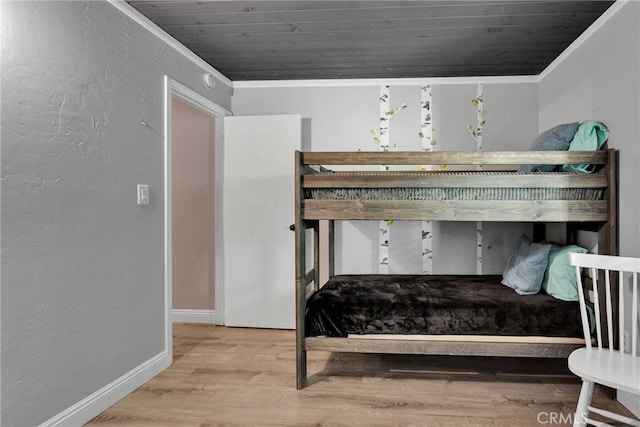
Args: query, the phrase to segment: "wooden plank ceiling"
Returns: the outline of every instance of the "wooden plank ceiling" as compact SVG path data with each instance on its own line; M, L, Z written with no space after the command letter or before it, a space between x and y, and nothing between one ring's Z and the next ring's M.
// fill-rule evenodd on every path
M344 79L351 78L391 78L504 75L537 75L607 9L614 1L533 1L527 0L495 1L279 1L129 0L128 3L232 80Z

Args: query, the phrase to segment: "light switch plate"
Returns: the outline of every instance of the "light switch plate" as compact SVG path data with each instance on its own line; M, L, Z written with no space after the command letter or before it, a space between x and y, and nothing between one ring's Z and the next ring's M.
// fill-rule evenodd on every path
M137 197L138 205L148 205L149 203L149 187L148 185L138 184L137 187Z

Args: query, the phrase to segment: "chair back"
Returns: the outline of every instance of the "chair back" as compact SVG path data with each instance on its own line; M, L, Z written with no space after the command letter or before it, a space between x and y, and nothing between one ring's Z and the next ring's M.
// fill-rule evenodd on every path
M631 354L638 355L638 324L640 320L638 309L638 275L640 271L640 258L625 257L606 255L569 253L569 262L576 270L582 324L587 348L592 348L592 336L587 308L587 299L593 304L595 333L598 348L608 348L612 351L616 349L614 345L616 329L618 336L618 344L617 349L623 352L623 344L625 340L625 331L631 333L627 338L630 342ZM625 304L630 305L624 300L631 297L631 324L625 329ZM591 282L591 287L584 284L587 277ZM584 293L591 293L590 298Z

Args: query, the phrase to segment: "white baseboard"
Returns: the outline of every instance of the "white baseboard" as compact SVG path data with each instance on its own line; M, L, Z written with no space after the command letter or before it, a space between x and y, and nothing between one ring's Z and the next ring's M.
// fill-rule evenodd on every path
M629 393L618 391L617 394L617 400L631 412L640 419L640 395L636 395Z
M177 309L172 309L172 321L180 323L195 323L216 324L216 310L199 310Z
M165 350L99 390L55 416L41 424L40 427L76 426L83 425L146 382L171 365L171 357Z

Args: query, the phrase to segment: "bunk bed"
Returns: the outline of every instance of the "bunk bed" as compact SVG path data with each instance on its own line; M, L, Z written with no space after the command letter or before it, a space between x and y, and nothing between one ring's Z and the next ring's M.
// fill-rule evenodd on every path
M567 241L573 242L578 230L597 231L599 253L617 254L617 151L609 149L595 152L562 151L444 152L295 152L296 327L297 389L304 388L307 377L307 351L526 357L564 357L585 343L580 338L580 324L570 325L568 330L556 330L556 324L522 325L513 329L504 328L495 312L488 312L486 320L470 326L464 320L485 309L465 306L467 300L503 300L515 307L513 313L529 313L528 319L567 318L566 311L555 312L547 295L521 297L499 283L499 277L488 276L392 275L334 276L334 222L340 220L401 220L530 222L534 224L534 240L543 240L545 223L564 223L567 227ZM395 309L407 311L398 322L398 312L380 314L397 320L376 319L368 323L359 321L371 313L365 296L369 287L375 290L371 299L393 299ZM412 305L429 297L430 307L438 306L446 320L435 326L412 320ZM519 173L518 166L533 165L593 164L593 173L536 172ZM327 221L328 283L320 284L320 221ZM332 310L344 318L360 320L341 326L330 316ZM408 288L421 290L419 295L406 295ZM381 165L396 167L405 170L379 170ZM431 170L416 170L416 165L426 166ZM516 307L526 299L528 306ZM459 300L465 293L472 298ZM498 285L485 286L488 281ZM457 325L451 333L451 324Z

